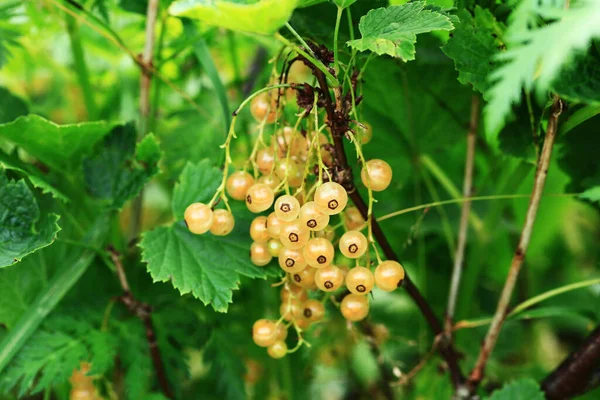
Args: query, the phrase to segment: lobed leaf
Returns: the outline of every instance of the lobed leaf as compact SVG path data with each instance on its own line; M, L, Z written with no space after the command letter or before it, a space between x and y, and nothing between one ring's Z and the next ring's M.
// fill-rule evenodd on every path
M487 400L544 400L545 397L538 384L532 379L520 379L503 386L503 388L494 392Z

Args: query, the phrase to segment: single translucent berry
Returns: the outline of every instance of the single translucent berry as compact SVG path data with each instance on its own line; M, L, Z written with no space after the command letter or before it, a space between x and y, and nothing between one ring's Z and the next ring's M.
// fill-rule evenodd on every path
M298 301L303 302L308 299L308 295L306 291L302 287L295 285L290 285L287 282L280 292L280 297L282 302L286 302L290 298L300 300Z
M300 220L295 220L286 224L281 227L280 240L285 247L291 249L299 249L303 247L308 242L310 235L310 231L302 226L299 221Z
M375 283L378 288L384 291L389 292L394 290L401 285L405 277L405 271L401 264L392 260L382 261L376 268L374 275Z
M270 238L267 228L267 217L263 216L257 216L252 222L250 226L250 235L253 241L259 243L267 243Z
M278 158L281 159L287 158L288 148L290 153L290 157L295 160L301 161L305 161L308 153L308 144L306 138L299 132L294 133L292 127L287 126L279 130L278 130L274 137L273 145L277 151Z
M340 288L344 281L344 272L338 267L334 265L330 265L325 267L318 269L315 274L315 282L318 288L323 291L328 292L332 292Z
M330 219L329 215L323 213L314 201L309 201L300 208L299 219L303 226L307 227L310 231L320 231L324 229L329 223Z
M274 152L272 148L267 147L262 149L257 152L256 159L256 164L260 172L264 175L269 175L273 169L275 162Z
M268 249L270 254L274 257L278 257L282 249L284 248L281 242L277 239L270 239L267 244Z
M224 236L229 234L233 229L235 224L235 220L231 212L227 210L223 209L219 209L213 211L213 222L210 229L211 233L217 236Z
M324 214L333 215L340 213L345 207L347 203L348 197L346 190L339 184L335 182L326 182L317 188L314 195L314 201Z
M317 322L323 319L325 312L324 304L317 300L310 299L303 303L303 312L302 310L303 317L308 319L312 322Z
M281 229L284 223L278 219L274 211L270 213L267 219L266 224L267 231L269 236L274 239L279 239L280 237Z
M266 176L261 176L257 181L257 183L269 185L267 186L271 187L274 191L278 187L281 182L281 180L275 175L270 175Z
M245 199L247 207L251 212L256 213L262 212L270 208L273 203L274 199L274 193L273 189L269 186L265 184L255 184L248 189Z
M341 312L345 319L352 321L359 321L363 319L368 315L369 311L369 301L367 296L354 294L349 294L344 297L341 303L340 308Z
M250 254L251 262L257 266L264 266L268 264L272 260L272 256L269 252L268 247L266 243L261 243L253 242L250 248Z
M370 183L371 190L378 192L386 189L390 185L392 178L392 169L388 163L379 159L368 160L361 172L361 178L362 182L367 188ZM371 181L367 181L367 173L370 180Z
M368 123L362 123L363 126L359 125L358 124L357 133L357 137L359 141L363 144L366 144L370 142L372 138L372 126Z
M252 334L253 340L258 346L263 347L267 347L271 345L277 341L277 327L275 322L265 319L258 319L253 325L252 330Z
M287 321L291 321L297 318L296 317L301 315L303 309L301 300L296 299L292 298L281 302L280 307L280 313L283 318Z
M275 173L279 179L283 181L287 179L287 183L292 187L299 187L303 181L304 165L294 160L289 160L285 159L278 160L275 167Z
M280 323L278 324L276 324L277 330L277 339L280 340L284 340L287 338L288 332L288 331L284 324Z
M195 234L202 234L207 232L212 226L214 219L214 215L212 209L208 205L201 203L193 203L187 207L184 213L184 219L189 231Z
M292 281L297 285L306 289L311 289L315 287L314 278L315 274L317 270L313 268L306 268L296 273L292 274Z
M300 204L298 200L293 196L289 195L283 195L278 198L275 202L274 211L278 219L282 220L280 221L290 222L294 220L298 217L300 210Z
M280 359L286 356L288 349L286 344L284 340L279 340L275 342L275 343L268 347L267 351L270 357L274 359Z
M315 236L317 237L321 237L333 242L336 236L334 228L330 226L326 226L323 230L315 232Z
M279 265L283 271L293 274L297 273L305 269L307 265L301 249L291 249L283 247L279 253L278 259Z
M335 251L332 243L326 239L322 238L311 238L306 244L303 250L304 257L308 265L315 268L321 268L330 264L333 260Z
M300 329L305 330L309 328L311 324L311 322L309 319L305 318L301 317L303 318L297 318L295 319L295 323Z
M265 121L265 123L270 124L275 122L277 117L277 109L276 111L277 103L276 96L269 93L261 93L252 99L251 104L251 113L255 120L259 123Z
M353 230L357 229L361 227L365 224L365 221L357 207L351 206L345 209L344 214L344 224L348 230Z
M245 199L248 189L255 183L252 175L245 171L238 171L231 174L228 178L226 182L226 191L229 197L239 201L243 201Z
M361 257L366 251L368 247L368 243L367 239L364 234L357 230L344 233L340 239L339 248L343 255L346 257L354 259Z
M347 274L345 279L346 283L346 286L351 293L364 295L369 293L372 289L374 285L375 281L373 274L368 268L362 267L353 267Z

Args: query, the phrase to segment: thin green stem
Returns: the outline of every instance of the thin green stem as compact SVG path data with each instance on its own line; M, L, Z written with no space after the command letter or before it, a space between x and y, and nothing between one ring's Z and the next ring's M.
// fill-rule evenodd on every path
M447 244L451 258L454 258L456 245L455 244L452 229L447 212L444 207L435 207L440 217L442 225L442 228ZM428 191L433 200L437 202L441 201L439 194L428 173L425 169L420 169L423 180Z
M149 131L153 133L156 129L156 124L162 91L162 80L152 80L152 92L151 111L149 123ZM161 19L161 25L157 44L156 55L154 63L158 72L163 64L162 54L164 45L164 41L166 33L166 21L168 18L168 13L164 13Z
M335 70L339 77L340 70L339 67L338 39L340 26L340 24L343 11L343 8L338 6L335 25L334 32L334 66Z
M81 38L78 23L75 18L68 14L65 14L65 18L67 27L67 31L69 36L74 66L82 92L85 105L89 120L93 120L97 118L97 109L94 98L93 91L90 81L88 69L85 59L84 52L81 42Z
M584 122L593 117L600 114L600 105L588 105L574 112L561 126L559 133L561 136L565 134Z

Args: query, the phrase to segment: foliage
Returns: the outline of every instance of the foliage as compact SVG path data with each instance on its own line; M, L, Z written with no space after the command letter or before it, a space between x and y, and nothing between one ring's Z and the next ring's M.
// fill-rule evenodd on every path
M326 318L303 329L290 323L285 343L292 352L276 361L253 342L252 325L259 318L280 319L282 273L276 256L265 266L253 265L248 255L253 240L247 235L254 216L243 203L226 199L223 178L243 169L258 180L256 153L274 141L284 126L296 127L299 140L313 138L318 128L329 144L315 143L321 157L302 165L305 196L326 155L335 163L322 175L345 180L331 132L342 126L341 138L358 192L380 220L381 229L413 283L442 325L459 237L466 152L465 135L471 128L476 135L471 209L452 340L463 375L468 376L497 305L527 212L537 162L551 126L551 104L556 95L563 99L556 140L532 236L503 327L475 395L489 400L544 398L543 380L600 322L599 268L600 264L600 165L598 161L600 110L600 1L388 0L100 0L27 2L11 0L0 5L0 398L71 398L73 371L90 363L89 381L100 399L210 399L279 398L384 398L390 380L393 399L450 398L455 392L440 345L406 286L392 292L372 291L368 319L352 324L342 317L339 304L345 292L309 294L323 306ZM183 217L188 206L198 201L234 213L235 227L228 236L191 234ZM363 160L385 159L394 173L386 191L370 192L360 179ZM268 86L288 83L293 87L269 91L278 118L275 125L257 117L253 93ZM336 254L338 267L373 266L390 250L378 245L356 262ZM348 212L329 218L338 238L350 221ZM339 113L325 116L325 82ZM295 193L275 163L270 171L283 180L278 189ZM141 59L153 31L152 62L144 66ZM147 10L157 3L155 27L148 29ZM476 126L472 106L480 102L481 121ZM598 388L583 395L582 399L598 399ZM372 141L365 140L366 126L372 127Z

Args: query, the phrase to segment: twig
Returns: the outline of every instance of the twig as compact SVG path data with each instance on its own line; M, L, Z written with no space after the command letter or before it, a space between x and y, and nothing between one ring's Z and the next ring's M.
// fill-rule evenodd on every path
M472 393L483 379L485 366L494 347L505 319L512 294L528 247L537 213L544 188L557 131L558 120L563 108L563 102L556 96L553 102L541 155L538 162L533 189L523 228L506 280L492 323L484 340L476 363L469 377L468 386Z
M152 74L150 69L153 65L154 46L155 38L155 26L158 12L159 0L149 0L147 9L145 39L145 46L140 61L141 67L140 100L139 137L144 137L148 132L149 121L151 117L150 108L150 93ZM143 188L139 195L134 201L132 209L132 217L130 237L133 238L138 236L141 229L142 222L143 200Z
M457 247L454 262L446 315L445 332L449 338L452 332L452 322L455 314L456 302L458 294L463 267L464 255L467 240L469 216L471 205L471 201L465 201L462 205ZM470 124L467 136L467 148L463 188L463 197L468 199L472 194L472 187L474 159L476 139L480 113L479 108L479 95L472 95Z
M440 341L442 336L438 335L434 340L433 344L430 350L421 360L417 365L406 374L403 374L398 381L392 384L394 386L403 386L408 384L410 380L414 378L418 372L420 372L431 358L436 351L438 345Z
M366 337L366 340L370 347L371 351L377 362L381 378L380 383L380 388L382 393L387 400L394 400L394 394L390 384L394 379L394 377L391 368L385 363L379 347L374 337L373 325L367 321L362 321L359 325L360 329Z
M116 268L120 284L123 290L123 295L116 299L124 304L131 313L141 320L144 326L147 340L149 347L156 375L164 395L168 398L173 398L169 385L159 349L151 315L152 309L149 304L138 301L133 295L130 289L122 263L118 252L110 245L108 251Z
M600 324L586 339L579 349L571 354L550 374L544 380L541 386L548 400L560 400L580 395L590 390L590 384L598 370L600 363Z

